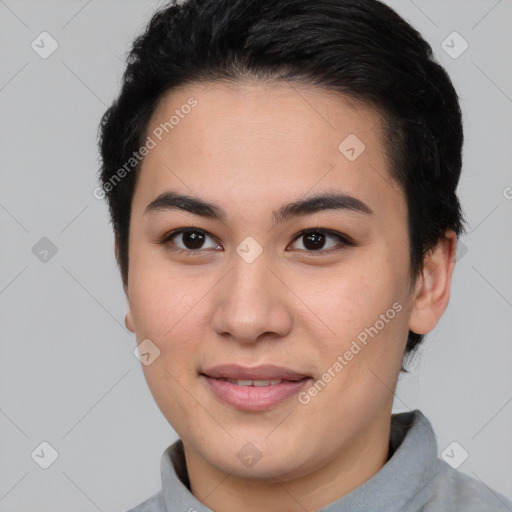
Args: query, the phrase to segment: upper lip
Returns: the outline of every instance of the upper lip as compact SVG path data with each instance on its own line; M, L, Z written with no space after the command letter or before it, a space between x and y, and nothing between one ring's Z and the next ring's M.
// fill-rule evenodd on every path
M248 380L284 380L297 381L309 377L308 375L283 367L272 365L261 365L252 367L248 367L232 364L224 364L209 368L200 372L202 374L212 378L221 379Z

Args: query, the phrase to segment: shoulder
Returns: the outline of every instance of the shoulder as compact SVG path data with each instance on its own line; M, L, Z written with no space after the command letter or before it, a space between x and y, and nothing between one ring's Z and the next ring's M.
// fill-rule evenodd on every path
M434 491L424 509L427 512L454 512L458 511L471 512L512 512L512 501L486 485L481 481L457 470L453 469L442 459L438 459L437 464L438 471L435 478Z
M126 512L167 512L164 505L162 491L160 491L135 507Z

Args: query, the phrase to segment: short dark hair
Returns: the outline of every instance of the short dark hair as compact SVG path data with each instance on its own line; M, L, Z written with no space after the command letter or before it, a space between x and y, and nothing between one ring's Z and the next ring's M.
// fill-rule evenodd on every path
M464 230L464 219L456 191L461 171L463 135L461 113L456 92L445 70L434 60L431 47L417 31L388 6L376 0L187 0L166 5L155 13L145 30L135 41L128 57L120 94L101 119L99 143L102 159L100 177L103 194L107 199L118 248L118 261L124 285L128 280L128 246L131 206L140 164L114 184L111 179L143 144L148 123L163 94L172 89L191 83L252 80L296 82L338 92L376 109L381 116L391 176L403 189L407 201L410 256L410 275L413 282L422 270L425 257L450 228L459 236ZM423 335L409 331L405 354L410 354L423 339Z

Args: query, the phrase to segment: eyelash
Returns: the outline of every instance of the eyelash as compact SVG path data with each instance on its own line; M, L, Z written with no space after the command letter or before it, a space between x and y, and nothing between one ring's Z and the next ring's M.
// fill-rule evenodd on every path
M334 247L326 250L320 249L315 251L311 250L305 250L299 249L299 251L307 253L309 255L324 255L339 251L348 246L354 246L355 244L349 237L340 233L330 230L314 228L302 231L296 235L292 241L292 244L301 238L301 237L312 234L323 234L337 239L343 245L340 247ZM205 230L194 228L181 228L167 233L157 242L158 244L167 245L167 249L175 253L184 254L192 256L197 255L202 255L205 251L209 251L211 249L187 249L187 250L171 246L169 243L173 238L183 233L192 232L201 233L215 241L215 238Z

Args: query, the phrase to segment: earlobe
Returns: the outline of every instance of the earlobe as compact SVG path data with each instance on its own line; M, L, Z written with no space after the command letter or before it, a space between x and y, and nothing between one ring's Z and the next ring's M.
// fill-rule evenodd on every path
M125 316L125 326L130 332L135 333L133 318L131 312L132 311L128 308L127 314ZM119 264L119 245L118 240L116 235L115 239L114 246L115 257L118 264ZM125 293L128 297L127 291L127 287L125 283L123 283L123 288L125 292Z
M132 314L130 309L128 309L128 311L125 317L125 325L127 329L133 333L135 333L135 331Z
M425 258L423 270L418 278L413 298L412 310L409 325L409 330L418 334L425 334L433 329L448 306L450 296L451 282L456 257L457 235L451 230L447 230L444 237L440 240L436 246Z

